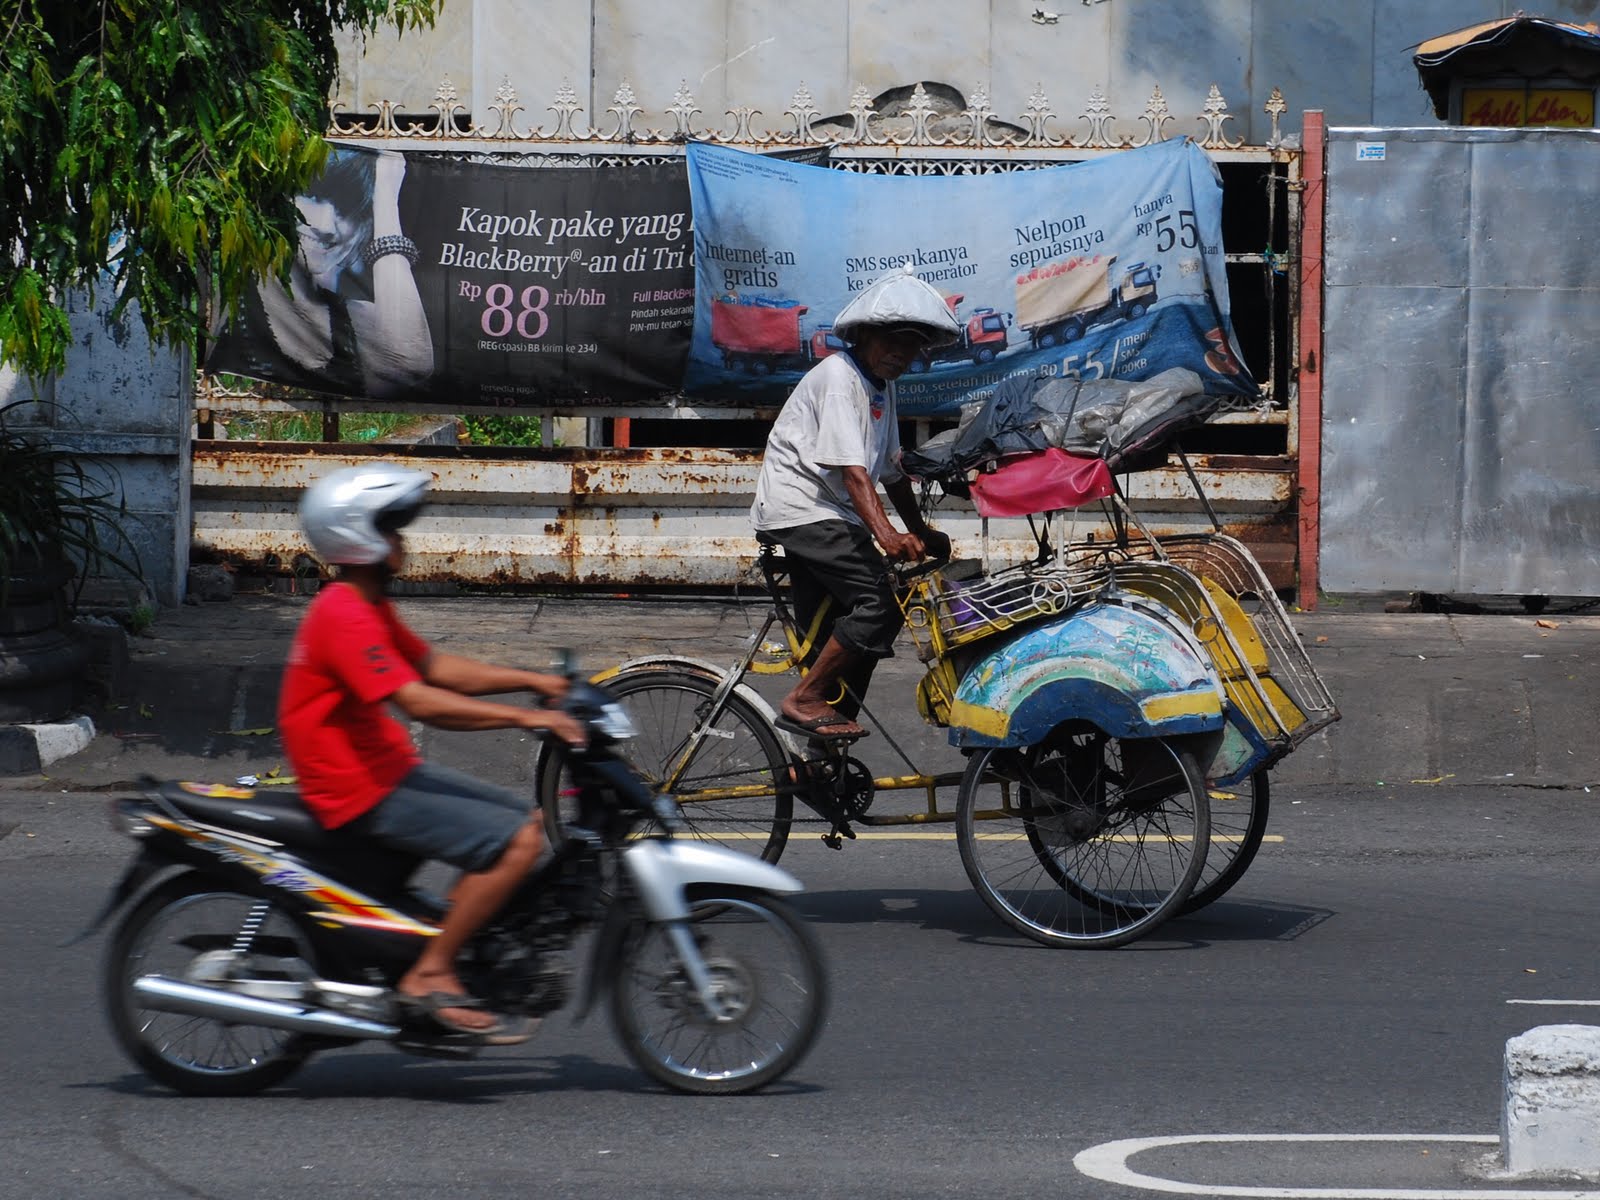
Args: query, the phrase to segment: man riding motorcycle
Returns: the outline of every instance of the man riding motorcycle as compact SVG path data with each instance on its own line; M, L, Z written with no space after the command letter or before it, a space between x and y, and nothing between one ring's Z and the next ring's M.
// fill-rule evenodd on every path
M468 939L496 913L539 860L544 843L539 812L513 792L423 760L404 727L388 710L391 705L413 720L448 730L526 729L552 733L574 746L584 743L583 728L565 713L479 699L489 695L526 691L548 702L560 698L568 684L561 676L504 667L434 650L402 622L385 592L404 564L403 528L413 520L425 499L428 475L380 461L335 471L308 488L300 504L300 523L318 557L339 569L336 580L320 589L295 634L283 680L277 719L282 741L305 803L323 826L347 830L392 850L448 863L462 870L439 930L395 988L409 1009L442 1028L503 1045L529 1036L488 1011L466 991L456 972L455 958Z

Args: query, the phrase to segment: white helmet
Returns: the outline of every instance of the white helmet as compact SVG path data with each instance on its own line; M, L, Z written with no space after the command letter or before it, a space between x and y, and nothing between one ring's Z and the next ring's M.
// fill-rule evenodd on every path
M420 509L431 478L426 474L383 461L340 469L314 483L304 492L299 505L300 524L317 555L327 564L370 564L382 562L391 551L383 533L396 531L409 523Z

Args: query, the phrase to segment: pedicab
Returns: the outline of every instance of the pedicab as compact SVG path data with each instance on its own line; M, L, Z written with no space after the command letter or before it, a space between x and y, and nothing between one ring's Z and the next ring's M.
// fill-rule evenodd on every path
M673 654L632 659L595 677L626 705L640 731L629 758L658 788L676 798L692 831L776 861L796 827L815 821L836 849L859 828L953 823L963 869L989 908L1013 930L1048 945L1103 948L1122 945L1218 899L1242 877L1261 844L1269 815L1268 769L1339 715L1266 575L1246 546L1224 533L1211 508L1213 532L1157 538L1139 521L1115 475L1166 460L1177 433L1203 419L1210 406L1191 372L1169 372L1144 385L1100 387L1068 380L1025 379L1003 383L977 417L904 458L931 504L937 491L971 498L983 519L980 557L901 570L899 593L908 633L926 670L916 689L916 707L965 757L964 771L925 773L865 707L860 720L888 741L909 772L876 776L854 755L852 743L805 741L776 727L773 707L751 683L756 676L806 669L824 614L802 630L789 605L782 551L764 547L757 558L771 606L738 660L727 666ZM1037 546L1026 562L991 562L990 517L1025 515ZM560 840L565 817L559 750L546 752L537 774L551 837ZM1111 535L1074 541L1062 534L1072 510L1097 504ZM904 790L924 793L920 811L874 812L879 796ZM1091 454L1073 453L1072 431L1088 428ZM1177 453L1197 491L1201 485L1179 448Z

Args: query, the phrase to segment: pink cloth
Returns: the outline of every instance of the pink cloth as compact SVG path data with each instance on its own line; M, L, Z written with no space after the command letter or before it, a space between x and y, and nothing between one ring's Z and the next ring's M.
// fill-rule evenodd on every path
M978 475L971 485L972 496L979 515L985 517L1017 516L1075 507L1112 495L1114 490L1110 472L1103 459L1073 456L1053 447L1041 451L1008 458L995 472Z

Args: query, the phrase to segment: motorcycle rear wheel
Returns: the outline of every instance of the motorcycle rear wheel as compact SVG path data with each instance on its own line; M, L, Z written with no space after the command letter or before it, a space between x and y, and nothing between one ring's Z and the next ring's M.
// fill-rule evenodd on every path
M104 974L104 996L114 1036L125 1053L153 1079L189 1096L238 1096L256 1093L283 1081L299 1067L312 1050L302 1034L144 1008L130 989L135 979L152 974L203 985L215 984L218 969L227 966L226 957L245 937L252 953L280 960L302 960L311 975L317 972L311 941L292 916L268 903L190 874L174 878L151 892L120 924L109 947Z
M778 1079L795 1066L812 1045L821 1026L827 1004L827 983L818 946L812 932L785 903L766 894L726 888L696 894L691 903L690 928L726 1012L712 1019L693 992L668 930L660 924L642 924L629 934L611 999L615 1027L629 1057L655 1080L680 1091L701 1095L749 1093Z

